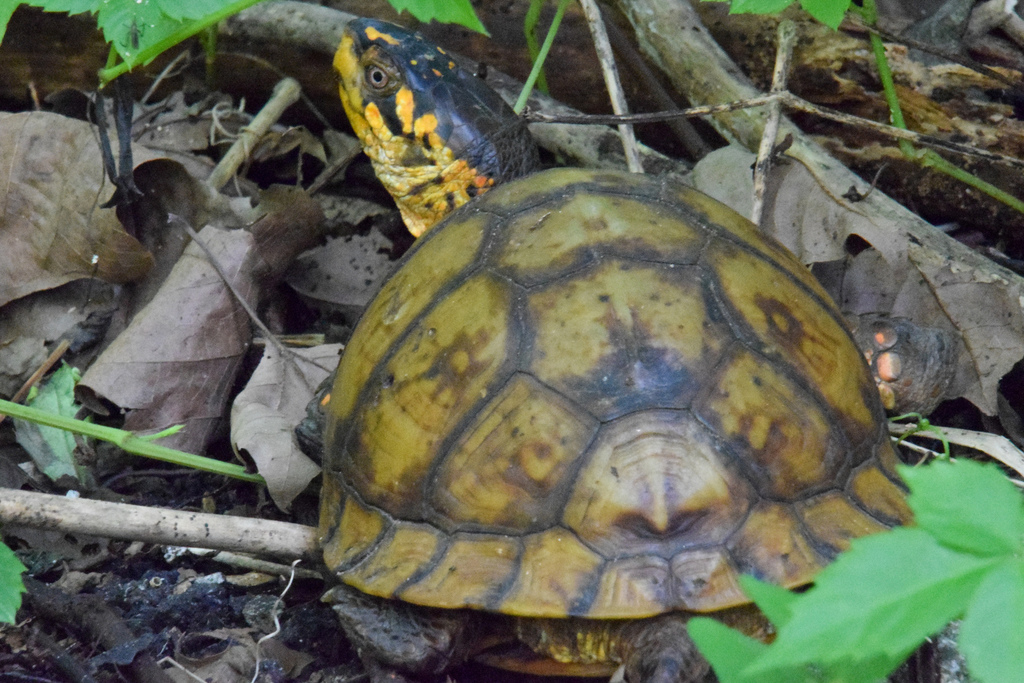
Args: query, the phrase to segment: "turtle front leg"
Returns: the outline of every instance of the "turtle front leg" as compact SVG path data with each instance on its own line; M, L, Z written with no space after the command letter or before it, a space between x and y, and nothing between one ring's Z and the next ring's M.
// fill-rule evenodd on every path
M709 663L699 652L686 629L687 616L672 613L634 622L625 626L622 633L625 671L626 683L700 683L713 680Z
M433 609L367 595L347 586L341 585L329 591L324 597L338 615L347 638L363 662L374 683L414 681L404 675L429 676L442 673L466 660L473 652L480 633L475 615L466 611Z

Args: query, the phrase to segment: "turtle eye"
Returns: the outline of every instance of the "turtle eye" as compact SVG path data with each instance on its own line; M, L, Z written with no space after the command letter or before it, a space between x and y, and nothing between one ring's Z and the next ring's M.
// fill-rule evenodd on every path
M364 77L365 82L372 88L376 90L383 90L389 85L391 78L387 71L376 65L371 65L365 68Z

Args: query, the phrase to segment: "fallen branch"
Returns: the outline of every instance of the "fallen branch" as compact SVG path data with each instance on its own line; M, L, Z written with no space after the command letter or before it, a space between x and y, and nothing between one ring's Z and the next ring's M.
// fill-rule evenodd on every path
M124 540L140 541L165 545L188 546L272 556L290 560L301 558L315 563L321 560L316 528L287 522L172 510L85 499L72 499L54 495L0 488L0 524L13 525Z

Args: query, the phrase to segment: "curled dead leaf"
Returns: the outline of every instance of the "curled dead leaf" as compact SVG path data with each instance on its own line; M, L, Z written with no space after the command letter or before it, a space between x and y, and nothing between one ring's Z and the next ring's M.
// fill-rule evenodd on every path
M303 419L307 405L315 389L332 370L337 363L341 348L340 344L329 344L307 349L296 349L284 358L276 348L268 346L260 363L246 387L235 399L231 411L231 437L233 446L248 452L267 483L268 491L279 508L287 510L295 497L300 494L321 469L300 450L293 429Z
M0 219L0 305L34 292L54 287L79 278L98 277L109 282L124 283L140 278L152 266L152 257L135 239L124 231L113 210L99 208L113 189L106 182L96 139L89 123L45 112L0 114L0 183L5 199Z

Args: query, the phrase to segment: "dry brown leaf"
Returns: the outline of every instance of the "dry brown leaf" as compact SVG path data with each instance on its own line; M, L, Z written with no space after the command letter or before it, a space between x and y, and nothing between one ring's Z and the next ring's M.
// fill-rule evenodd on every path
M990 270L977 262L969 264L946 253L939 239L930 244L908 238L906 233L886 230L884 225L857 211L857 204L828 194L802 164L789 160L772 170L772 190L767 201L763 228L809 264L847 259L844 245L849 235L857 235L873 246L850 260L836 295L848 315L885 314L907 318L920 325L950 331L960 346L956 374L948 398L963 396L990 415L996 413L998 382L1024 354L1024 330L1020 315L1020 300L1007 295L1016 288L993 263ZM726 175L749 178L754 154L735 148L726 153L715 153L700 163L714 166L694 173L696 186L732 206L749 207L749 194L744 182L715 184L714 179Z
M98 332L102 330L102 320L109 320L113 296L110 286L91 280L78 280L53 289L37 292L7 304L0 315L0 396L12 396L50 354L45 345L64 337L72 341L72 354L96 339L95 335L90 337L83 328L90 327ZM91 314L97 325L85 324Z
M287 511L293 501L320 472L320 468L299 449L293 430L305 415L306 406L312 398L315 389L337 365L341 344L329 344L306 349L296 349L283 358L277 348L268 345L261 361L245 388L235 399L231 411L231 440L236 449L247 451L267 483L268 491L278 508Z
M326 244L316 247L301 255L286 276L286 282L304 297L310 305L325 310L356 318L385 279L392 271L397 263L389 258L392 242L374 227L367 235L348 235L328 240Z
M294 150L299 150L299 155L310 155L326 164L327 159L326 152L322 143L306 127L301 126L278 130L271 130L259 140L250 157L253 161L260 162L287 155Z
M198 245L190 244L154 297L86 372L77 390L84 404L97 407L97 395L127 411L124 428L133 431L161 430L180 423L187 428L160 441L163 445L201 454L224 412L242 356L252 338L249 318ZM263 292L274 285L294 256L319 240L322 211L302 190L277 189L265 193L258 208L264 215L246 230L226 231L209 225L198 234L241 296L257 311Z
M108 199L112 189L105 178L96 137L89 123L44 112L0 114L0 188L5 198L0 216L0 305L39 290L48 289L76 279L95 276L110 282L122 283L137 279L149 269L153 259L140 244L123 230L112 209L102 209L98 206ZM145 156L141 147L137 157Z
M169 214L181 217L190 227L212 225L224 228L237 228L245 226L245 217L232 210L228 198L218 193L192 175L183 164L167 159L156 159L138 165L134 172L135 183L144 195L131 205L131 221L144 246L154 255L154 267L135 286L132 291L131 308L127 313L129 319L153 297L174 266L189 242L189 238L181 223L168 221Z
M184 423L185 429L160 441L162 445L200 454L223 411L224 404L250 337L250 321L199 247L191 243L158 292L86 372L78 388L84 403L90 398L88 391L103 397L128 412L123 428L134 431L158 430ZM235 286L250 303L254 303L256 286L245 259L253 250L252 235L244 230L228 231L207 226L198 235L232 279Z

